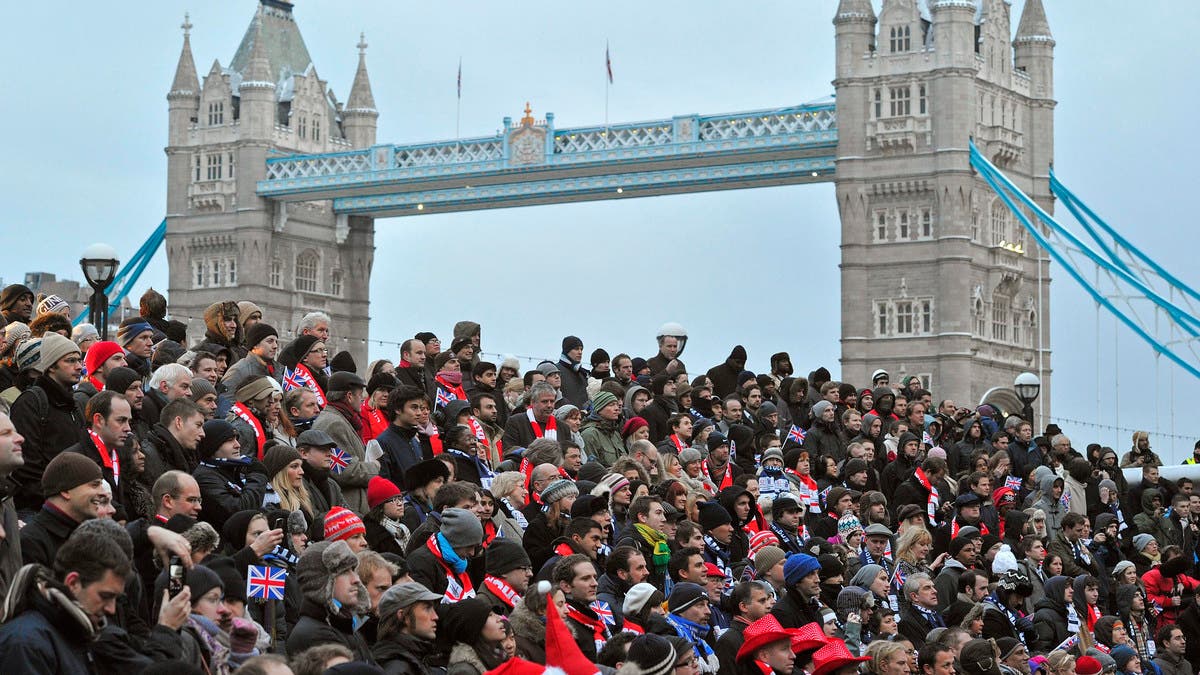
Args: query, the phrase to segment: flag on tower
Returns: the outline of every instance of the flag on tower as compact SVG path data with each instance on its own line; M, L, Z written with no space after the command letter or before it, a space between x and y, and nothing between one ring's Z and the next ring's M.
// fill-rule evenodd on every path
M607 75L609 83L612 84L613 82L613 73L610 55L609 48L607 41L606 42L606 51L605 58Z
M462 61L460 56L460 60L458 65L457 80L457 98L461 101L462 85Z

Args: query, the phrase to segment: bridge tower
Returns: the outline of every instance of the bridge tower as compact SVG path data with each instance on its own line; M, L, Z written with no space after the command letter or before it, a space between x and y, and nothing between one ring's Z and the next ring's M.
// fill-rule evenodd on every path
M190 48L190 23L185 20L183 47L168 98L169 119L166 247L169 261L169 303L175 318L187 321L190 341L204 334L203 311L212 302L231 299L253 300L264 312L264 320L277 328L285 342L304 313L322 309L334 318L331 351L349 350L360 365L365 364L369 306L369 279L373 261L374 224L372 218L336 216L329 201L283 203L258 198L254 187L265 175L265 159L275 153L325 153L369 147L375 142L377 113L367 73L364 41L360 40L358 68L345 106L318 75L293 16L291 3L280 0L262 0L228 67L214 61L201 85Z
M836 184L842 228L842 370L845 381L868 384L875 368L886 368L895 384L904 376L917 375L934 391L961 404L976 404L991 386L1007 387L1020 371L1041 373L1043 399L1048 401L1050 385L1048 260L969 166L968 144L971 139L1046 210L1052 209L1047 173L1053 157L1053 41L1041 0L1027 0L1014 39L1007 0L929 0L927 13L919 0L885 0L877 17L870 0L840 0L836 16L836 101L839 133Z

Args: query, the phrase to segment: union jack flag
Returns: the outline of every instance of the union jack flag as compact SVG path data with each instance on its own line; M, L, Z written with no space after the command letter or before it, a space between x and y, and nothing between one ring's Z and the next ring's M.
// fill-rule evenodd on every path
M588 606L607 624L615 627L615 618L609 604L598 600Z
M1005 487L1011 488L1014 492L1020 490L1022 485L1022 480L1020 477L1010 476L1005 479Z
M285 367L282 374L283 382L283 389L286 391L297 388L309 388L309 377L303 372L299 370L293 370Z
M457 400L457 395L440 387L437 389L435 406L439 409L444 407L451 401Z
M892 578L893 588L902 589L907 580L901 569L900 563L897 563Z
M331 451L330 455L331 465L331 470L336 474L340 474L349 467L350 463L353 461L353 457L339 447L334 447Z
M266 566L249 566L247 580L247 598L255 598L267 600L283 600L287 574L286 569Z
M923 432L922 437L922 443L928 445L933 445L933 440L928 432Z
M787 435L787 440L802 444L806 437L807 432L796 425L791 425Z

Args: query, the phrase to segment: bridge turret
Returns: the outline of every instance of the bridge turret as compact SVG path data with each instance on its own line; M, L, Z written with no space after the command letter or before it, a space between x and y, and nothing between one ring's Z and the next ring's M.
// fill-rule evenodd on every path
M372 92L365 60L366 43L364 34L360 34L360 40L356 47L360 50L357 69L343 114L343 129L347 140L356 148L366 148L375 144L377 127L378 112Z
M184 35L183 44L173 81L167 96L169 104L169 135L168 146L184 145L189 127L198 121L201 90L190 44L190 32L192 25L186 13L182 27Z
M1014 42L1016 67L1026 72L1031 78L1031 98L1046 100L1053 99L1053 54L1056 43L1052 36L1043 5L1042 0L1027 0L1022 13Z
M240 116L243 139L270 139L275 125L276 90L276 81L267 52L262 26L261 8L257 19L252 50L238 89L240 97Z
M840 0L833 22L836 27L836 77L840 79L854 76L865 57L875 49L875 25L877 20L870 0Z

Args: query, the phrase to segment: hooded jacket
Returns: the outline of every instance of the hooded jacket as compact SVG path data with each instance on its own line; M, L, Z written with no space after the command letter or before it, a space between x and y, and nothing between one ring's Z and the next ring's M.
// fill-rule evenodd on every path
M588 456L606 466L610 466L625 454L624 442L621 437L617 421L610 421L600 418L594 412L587 417L582 426L580 433L585 443Z
M1056 481L1063 481L1050 468L1043 465L1036 470L1036 475L1038 487L1038 497L1034 502L1033 507L1042 510L1046 516L1046 524L1048 535L1053 538L1061 532L1062 519L1066 512L1061 500L1053 497L1052 490Z
M734 361L739 360L744 363L747 358L746 350L741 345L737 345L731 351L725 362L708 370L706 374L712 385L714 395L723 398L736 390L738 376L745 368L735 365Z
M244 338L242 325L240 319L233 340L225 337L223 322L224 316L229 315L240 317L241 313L236 302L231 301L216 302L206 308L203 315L206 331L204 337L191 350L196 351L208 351L215 354L221 351L226 351L229 355L228 365L231 366L241 358L246 352L241 346Z
M1065 576L1058 575L1047 580L1044 587L1045 596L1035 604L1034 624L1038 637L1038 645L1032 651L1048 652L1068 637L1068 611L1065 596L1066 590L1070 587L1071 579ZM1084 620L1080 617L1081 625Z
M64 450L88 438L84 428L85 416L77 404L71 391L43 373L35 383L20 395L12 405L10 416L13 425L25 439L22 452L25 462L12 473L12 480L19 486L14 495L14 502L18 510L37 510L44 500L41 481L42 475L49 462ZM43 400L47 403L44 409L41 404Z
M1173 534L1171 524L1168 518L1164 516L1155 517L1153 502L1156 498L1160 500L1160 505L1163 509L1164 513L1168 504L1162 490L1153 487L1145 489L1142 493L1140 501L1141 511L1134 516L1133 522L1137 530L1142 533L1149 534L1159 541L1162 547L1178 537L1178 533Z
M372 650L372 655L379 666L383 668L384 675L431 675L432 670L424 663L431 646L429 642L410 634L400 633L378 640Z
M1176 623L1184 605L1173 605L1172 597L1184 597L1193 595L1200 586L1200 582L1184 573L1188 567L1187 557L1191 552L1185 552L1184 556L1175 558L1150 569L1142 578L1149 600L1163 608L1158 618L1158 626Z

